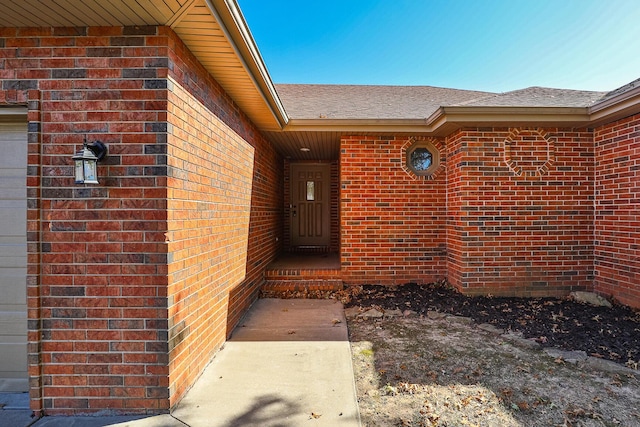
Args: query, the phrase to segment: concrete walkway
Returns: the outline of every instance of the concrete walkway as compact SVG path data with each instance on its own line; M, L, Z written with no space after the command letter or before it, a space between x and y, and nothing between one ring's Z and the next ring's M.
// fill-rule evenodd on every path
M360 423L346 322L341 304L331 300L296 300L262 299L257 301L194 386L171 414L149 417L45 417L31 424L36 427L104 427L108 426L131 427L206 427L265 426L290 427L307 426L358 427ZM30 424L5 424L2 420L4 410L0 412L0 426L25 427Z

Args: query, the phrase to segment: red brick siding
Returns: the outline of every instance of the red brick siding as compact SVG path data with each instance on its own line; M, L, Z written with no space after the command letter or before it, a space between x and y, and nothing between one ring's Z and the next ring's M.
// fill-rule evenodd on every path
M169 218L167 238L169 242L169 340L171 403L185 392L209 361L214 352L225 340L229 289L238 285L244 279L247 247L254 149L205 108L198 108L192 97L176 83L171 85L169 116L172 129L168 144L169 187L168 202Z
M441 170L434 180L418 178L407 173L403 167L405 163L403 149L407 144L407 138L398 137L348 136L341 139L340 177L341 248L341 259L343 278L346 284L403 284L409 282L428 282L446 277L446 179L445 166L447 162L444 146L440 147L441 157Z
M596 178L595 223L595 285L596 291L613 296L622 303L635 307L640 307L640 114L595 129L595 174Z
M169 333L171 405L176 403L197 378L230 333L240 317L257 296L257 291L262 283L264 266L273 259L278 248L276 237L281 237L281 159L216 83L196 61L177 37L171 36L169 113L170 131L168 144L169 188L168 206L169 212ZM224 113L226 124L213 112Z
M463 148L464 133L459 132L448 137L446 141L448 153L447 188L447 221L446 232L447 238L446 242L447 256L447 278L450 284L461 290L465 282L466 268L466 248L462 238L465 226L464 217L467 213L462 209L466 202L463 197L467 195L466 185L463 179L463 170L457 165L462 165L463 161L467 156Z
M246 276L244 281L234 288L230 289L229 300L229 309L226 328L228 336L257 297L261 286L264 282L264 270L275 258L282 248L283 212L282 206L283 202L282 188L283 186L282 159L271 144L258 135L251 141L255 149L249 225L249 244L246 256Z
M283 172L282 168L283 160L273 145L269 143L214 79L210 76L177 36L171 30L160 28L170 34L170 76L187 90L194 99L221 120L220 126L228 127L227 132L231 134L234 132L253 148L253 173L251 189L251 206L249 214L248 245L246 256L246 275L244 281L237 286L229 289L228 315L226 324L227 336L258 295L259 288L264 281L264 269L275 257L282 246L283 234ZM246 169L247 165L235 165Z
M15 91L33 90L40 97L30 99L28 204L29 276L29 363L32 409L50 414L85 413L103 411L135 413L160 412L168 409L168 376L166 338L166 246L163 239L166 226L166 156L156 149L166 141L166 92L161 83L166 75L166 65L157 64L158 57L166 56L166 49L155 44L156 29L146 28L77 28L1 29L2 85L4 101L21 101ZM74 185L71 157L86 138L90 141L98 139L109 145L109 157L99 167L100 185L91 187Z
M489 293L499 295L564 295L575 289L591 289L593 280L593 149L591 132L531 129L468 129L459 131L447 138L449 157L448 190L448 257L449 281L468 294Z
M331 231L330 250L332 252L340 252L340 170L339 161L331 161L331 177L330 198L331 202L330 211L330 227Z
M1 103L29 105L28 233L29 251L28 279L29 341L29 366L32 406L37 413L58 414L106 412L135 414L165 412L170 408L169 376L177 379L171 402L179 398L184 383L194 377L194 366L186 376L177 368L170 374L168 348L168 205L167 172L169 163L173 174L180 159L167 157L169 135L167 79L171 55L175 64L190 56L170 29L150 27L110 28L0 29ZM190 78L204 84L194 92L208 99L203 104L254 146L257 166L242 164L241 169L252 171L251 212L243 202L244 227L250 214L249 239L256 244L232 260L236 276L242 276L238 269L246 269L245 281L233 290L229 281L230 304L211 327L212 341L222 339L253 299L261 282L262 268L277 252L275 238L282 228L279 157L211 78L202 78L201 66ZM99 166L100 186L75 186L71 157L86 139L106 142L110 154ZM198 319L190 330L201 330L210 319ZM204 350L192 348L210 356L214 345L208 341ZM235 135L230 141L238 147L248 147ZM216 276L215 263L210 264L205 274ZM178 184L172 175L172 193ZM181 81L178 72L174 69L174 80ZM210 113L202 110L201 116L210 117ZM246 192L246 173L242 180ZM186 189L193 198L193 188ZM172 308L177 297L172 295Z

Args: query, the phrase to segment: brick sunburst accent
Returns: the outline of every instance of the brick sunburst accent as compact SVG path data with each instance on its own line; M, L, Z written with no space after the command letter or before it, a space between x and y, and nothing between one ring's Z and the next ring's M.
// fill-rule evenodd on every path
M519 176L544 176L549 172L550 168L555 160L555 142L544 130L537 128L513 128L504 142L504 154L505 162L512 172Z

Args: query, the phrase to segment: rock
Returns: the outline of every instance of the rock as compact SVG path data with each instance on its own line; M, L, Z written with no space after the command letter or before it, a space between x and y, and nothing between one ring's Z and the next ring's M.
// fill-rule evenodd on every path
M521 347L529 349L540 349L540 344L535 341L531 339L527 339L523 338L521 333L508 332L508 333L502 335L503 339L508 341Z
M546 354L555 359L559 358L569 363L574 364L585 361L588 357L585 351L567 351L555 348L546 348L544 351Z
M385 315L383 313L375 309L370 309L358 315L359 318L368 319L372 319L381 318Z
M401 310L395 309L393 310L388 310L384 312L384 317L387 318L401 317L403 316L403 312Z
M357 317L360 313L360 307L351 307L344 310L345 316L348 318L353 318Z
M624 366L612 361L595 357L588 356L584 362L583 366L588 367L602 371L610 373L627 374L631 373L636 374L639 372Z
M434 311L427 311L427 317L431 320L439 320L443 319L448 316L447 315L446 313L442 313Z
M491 324L486 323L478 325L478 329L480 329L484 331L498 335L503 333L503 330L500 329Z
M411 317L417 315L417 312L413 310L406 309L405 311L404 309L403 316L406 317Z
M610 308L612 307L612 304L606 299L596 293L590 292L577 291L571 293L570 296L575 301L583 303L587 303L594 306L602 306Z
M446 320L452 323L467 325L471 324L473 323L473 319L469 318L470 317L454 316L450 315L446 317Z

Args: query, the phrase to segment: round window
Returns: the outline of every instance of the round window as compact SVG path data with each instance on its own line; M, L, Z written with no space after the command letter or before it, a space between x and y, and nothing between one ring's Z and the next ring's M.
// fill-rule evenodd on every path
M410 160L412 168L417 172L419 171L422 172L427 170L431 166L432 162L432 154L427 148L421 147L412 151Z
M429 175L435 171L439 164L439 152L434 145L427 141L418 141L406 151L406 157L407 167L417 175Z

